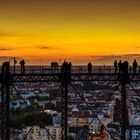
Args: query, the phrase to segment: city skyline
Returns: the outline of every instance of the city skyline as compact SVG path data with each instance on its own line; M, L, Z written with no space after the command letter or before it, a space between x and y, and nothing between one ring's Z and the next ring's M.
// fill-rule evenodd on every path
M140 7L140 2L137 0L131 0L127 1L123 0L114 1L108 0L66 0L68 1L60 0L23 0L9 0L5 1L2 1L0 5L0 15L1 19L0 26L0 58L18 57L18 58L27 60L27 63L32 64L46 64L52 61L61 61L61 62L65 59L71 61L75 64L85 64L90 61L96 64L111 64L115 59L120 60L118 59L128 60L131 62L135 59L140 60L140 20L139 16L140 12L139 5Z

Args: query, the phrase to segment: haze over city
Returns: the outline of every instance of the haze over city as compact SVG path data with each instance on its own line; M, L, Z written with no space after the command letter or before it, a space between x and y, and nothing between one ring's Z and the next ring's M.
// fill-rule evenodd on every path
M57 61L61 62L65 59L74 63L72 64L85 64L89 61L97 65L102 65L104 64L109 65L113 63L114 59L120 59L127 60L131 63L135 58L140 61L140 7L140 1L138 0L92 0L24 0L6 0L0 2L0 48L0 57L1 61L8 59L11 57L15 57L27 60L27 64L50 64L51 61Z

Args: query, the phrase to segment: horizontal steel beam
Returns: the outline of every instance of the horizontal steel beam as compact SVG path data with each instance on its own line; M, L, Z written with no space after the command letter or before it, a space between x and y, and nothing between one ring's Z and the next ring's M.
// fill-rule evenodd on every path
M60 82L61 80L61 73L48 74L44 74L40 73L42 74L37 73L31 74L33 73L30 73L26 74L11 74L10 79L11 82ZM70 76L69 82L70 81L117 81L121 80L118 78L120 77L119 74L109 73L72 73ZM140 74L130 74L129 77L130 77L130 81L133 82L140 81ZM0 75L0 83L1 81L1 73Z

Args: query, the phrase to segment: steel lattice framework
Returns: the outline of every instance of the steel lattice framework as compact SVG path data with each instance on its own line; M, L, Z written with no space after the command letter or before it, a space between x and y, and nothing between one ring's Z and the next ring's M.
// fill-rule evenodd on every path
M61 75L61 73L47 74L41 74L37 73L37 74L28 73L24 75L22 74L18 74L12 75L11 73L10 77L10 81L13 82L20 82L18 83L27 82L31 83L38 82L61 82L62 73ZM72 73L71 76L71 81L113 81L111 82L117 81L121 81L119 80L119 76L118 74L110 73ZM140 81L140 73L138 74L130 74L129 77L130 75L130 80L131 82L135 82ZM0 76L1 78L1 74Z
M83 72L84 73L78 72L74 72L70 73L66 71L63 73L58 72L54 73L33 72L33 73L30 72L22 74L18 73L14 70L14 73L10 73L10 66L8 62L5 62L2 67L1 70L0 78L1 88L1 108L2 112L1 117L1 140L10 140L9 121L9 102L10 85L12 85L12 83L21 83L25 82L27 83L48 82L60 82L61 84L61 95L62 111L61 126L62 130L62 134L61 139L63 140L67 140L67 127L68 129L67 123L67 119L68 115L67 108L68 100L67 102L68 86L74 87L73 88L87 106L92 112L94 117L96 116L97 118L97 115L93 110L85 101L81 96L76 89L71 83L71 82L78 81L106 81L113 82L117 81L120 82L121 88L122 110L121 114L122 118L121 127L121 140L126 140L125 136L126 128L126 116L125 112L126 108L126 85L131 82L135 82L140 81L140 73L135 74L131 73L130 72L127 76L125 73L117 74L113 72L109 73L99 71L91 73Z

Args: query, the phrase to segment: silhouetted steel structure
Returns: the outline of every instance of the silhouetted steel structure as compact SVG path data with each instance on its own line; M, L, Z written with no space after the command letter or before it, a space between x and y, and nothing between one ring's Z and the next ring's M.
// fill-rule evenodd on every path
M25 69L25 74L22 74L15 70L14 69L14 74L12 71L10 74L10 67L8 62L5 62L2 67L0 76L1 90L1 106L2 110L1 119L1 140L9 140L10 138L9 123L9 99L10 85L11 83L20 82L30 82L28 83L37 82L61 82L61 92L62 112L62 116L61 122L62 134L61 139L63 140L67 140L67 136L68 132L67 127L68 129L67 123L67 119L68 115L67 108L68 103L67 99L68 91L68 86L71 85L79 95L84 102L87 106L88 108L88 105L81 96L71 83L73 81L110 81L114 82L115 81L119 81L121 85L122 89L122 109L121 116L122 114L121 133L121 140L126 140L125 135L125 133L127 128L126 126L128 125L126 121L126 113L125 113L127 108L126 105L126 85L128 81L134 82L136 81L140 81L140 74L132 74L132 73L129 75L129 80L127 79L128 77L124 72L120 75L110 70L110 72L102 72L101 69L94 72L94 71L90 73L85 72L85 71L82 73L78 71L74 71L70 74L67 70L63 73L57 72L59 73L49 73L44 71L43 67L39 67L39 69L36 67L32 67L28 68L30 69L26 74L26 70ZM97 115L89 105L94 117L97 116Z
M119 74L119 78L121 86L121 125L120 123L121 127L121 140L126 140L126 131L129 127L128 115L128 111L126 99L127 99L126 90L126 85L130 83L130 81L128 71L125 71L125 69Z
M1 70L1 116L0 114L1 120L1 140L10 140L10 135L9 120L9 107L10 95L9 97L10 89L10 66L9 62L5 62L2 67Z

